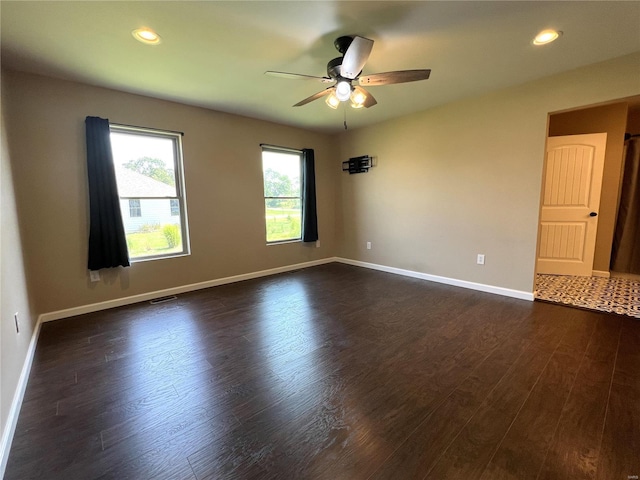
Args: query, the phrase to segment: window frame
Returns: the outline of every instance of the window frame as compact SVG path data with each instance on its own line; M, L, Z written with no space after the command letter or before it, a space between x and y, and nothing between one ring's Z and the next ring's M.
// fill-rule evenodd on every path
M284 147L278 147L263 144L261 147L261 166L263 179L262 183L263 191L263 200L265 227L265 237L267 245L275 245L289 243L295 243L302 242L302 221L304 213L303 197L303 151L296 149ZM280 196L278 197L266 196L264 177L264 161L263 154L269 152L294 155L298 155L299 165L299 196ZM285 200L298 200L300 203L300 222L301 220L300 236L296 238L269 241L267 238L266 203L268 199Z
M182 138L182 133L178 132L159 130L151 128L124 125L110 122L110 133L116 133L134 135L138 135L144 137L155 137L171 139L173 143L174 172L176 195L175 197L130 197L118 195L119 200L178 200L181 236L182 240L182 251L165 254L149 255L133 258L129 256L130 263L133 263L191 255L190 246L188 222L186 203L186 190L184 184L184 168Z

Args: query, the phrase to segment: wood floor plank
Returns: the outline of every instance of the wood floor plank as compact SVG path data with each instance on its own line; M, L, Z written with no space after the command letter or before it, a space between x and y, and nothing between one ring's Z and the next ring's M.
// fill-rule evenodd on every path
M562 321L542 323L540 329L530 329L531 324L535 323L537 317L531 316L514 330L509 338L498 348L494 349L480 365L464 379L436 408L423 423L419 425L397 449L372 478L379 479L412 478L423 478L431 469L442 453L458 434L513 365L533 344L537 348L543 348L550 337L559 338L565 330L565 325Z
M519 354L521 349L517 348L511 351L507 348L492 355L439 405L432 411L424 422L420 423L407 439L393 454L375 474L372 478L379 479L394 479L399 475L406 478L423 478L433 465L440 455L466 423Z
M636 476L640 477L640 400L640 329L638 320L624 319L622 328L620 345L618 350L611 389L607 407L607 412L596 476L597 480L605 480L619 478L627 479ZM636 401L629 401L635 397Z
M628 400L633 398L640 399L640 385L613 383L608 404L607 418L603 435L603 439L597 465L597 473L594 477L600 480L605 480L619 478L626 479L640 477L640 403Z
M487 466L481 478L487 480L534 478L536 477L544 460L564 405L573 386L576 375L594 330L595 321L591 319L583 319L567 332L542 373Z
M442 478L479 478L501 440L547 364L550 354L535 348L527 348L501 380L476 411L425 477Z
M615 360L621 333L621 318L608 315L599 315L598 322L573 386L560 418L557 430L538 478L542 480L569 478L578 480L595 478L600 452L601 441Z
M339 479L506 478L535 478L537 464L542 478L596 478L600 480L635 474L638 447L640 370L640 322L543 303L522 301L341 264L330 264L179 295L176 300L156 305L142 303L43 324L5 475L5 480L182 479Z
M96 455L95 462L90 465L84 464L68 471L75 478L146 479L169 479L195 476L187 459L188 455L200 449L236 428L239 423L233 418L223 413L209 421L202 422L198 414L190 414L177 423L171 419L164 425L138 433Z
M194 472L198 478L253 478L252 475L277 472L281 473L283 478L290 478L282 471L286 468L295 471L305 466L293 461L288 466L281 462L296 451L296 459L306 462L313 458L313 453L330 441L325 435L343 431L340 415L335 416L336 410L332 405L332 401L344 398L342 394L349 383L342 375L332 375L314 384L310 385L292 397L271 407L247 420L242 426L235 431L189 456L189 460ZM293 445L293 450L283 455L277 447L285 441Z

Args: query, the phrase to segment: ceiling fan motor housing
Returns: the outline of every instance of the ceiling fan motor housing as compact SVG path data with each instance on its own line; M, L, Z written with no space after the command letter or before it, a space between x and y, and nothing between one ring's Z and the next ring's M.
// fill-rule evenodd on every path
M333 79L337 79L341 78L340 71L341 73L341 68L343 57L338 57L329 61L327 65L327 75Z
M355 36L340 36L342 37L338 37L334 42L334 47L338 50L343 56L353 41L354 37Z

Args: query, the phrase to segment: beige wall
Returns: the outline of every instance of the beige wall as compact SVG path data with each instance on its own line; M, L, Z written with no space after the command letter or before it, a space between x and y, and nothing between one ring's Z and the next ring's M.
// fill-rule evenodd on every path
M549 136L558 136L607 132L607 138L600 205L598 212L598 230L597 234L593 269L608 272L617 212L618 192L621 180L624 140L624 136L627 120L628 103L618 103L609 105L600 106L551 115L549 121Z
M447 105L348 133L341 136L341 159L367 154L377 157L378 165L365 174L342 176L340 256L473 282L532 292L537 238L541 180L548 113L640 94L640 53ZM477 253L486 254L486 265L476 265ZM366 250L365 241L372 241L373 250Z
M8 135L11 140L15 187L20 218L24 220L23 243L36 310L38 314L245 273L334 256L336 251L334 218L337 176L340 172L335 162L337 150L332 137L252 119L125 93L16 72L6 72ZM103 280L94 284L89 282L87 268L88 207L85 156L84 120L87 115L108 118L111 122L183 131L185 181L192 255L184 257L135 263L131 268L102 271ZM299 243L266 246L265 236L260 143L315 149L320 247Z
M6 133L6 102L3 76L2 81L2 91L0 137L0 286L0 437L5 431L7 418L25 360L35 325L36 317L32 314L27 287L26 275L23 259L23 252L12 177L12 171L10 161L13 142L9 142ZM14 317L16 311L19 315L20 325L20 334L15 333Z

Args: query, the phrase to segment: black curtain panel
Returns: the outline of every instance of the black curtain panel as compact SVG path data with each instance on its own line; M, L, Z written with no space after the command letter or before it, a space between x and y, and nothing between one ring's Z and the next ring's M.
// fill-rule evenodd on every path
M318 240L317 214L316 197L314 149L302 149L303 172L302 213L302 242L314 242Z
M129 260L125 234L122 220L110 139L109 120L97 117L86 117L85 123L86 129L87 165L90 207L90 222L88 266L90 270L130 265Z

